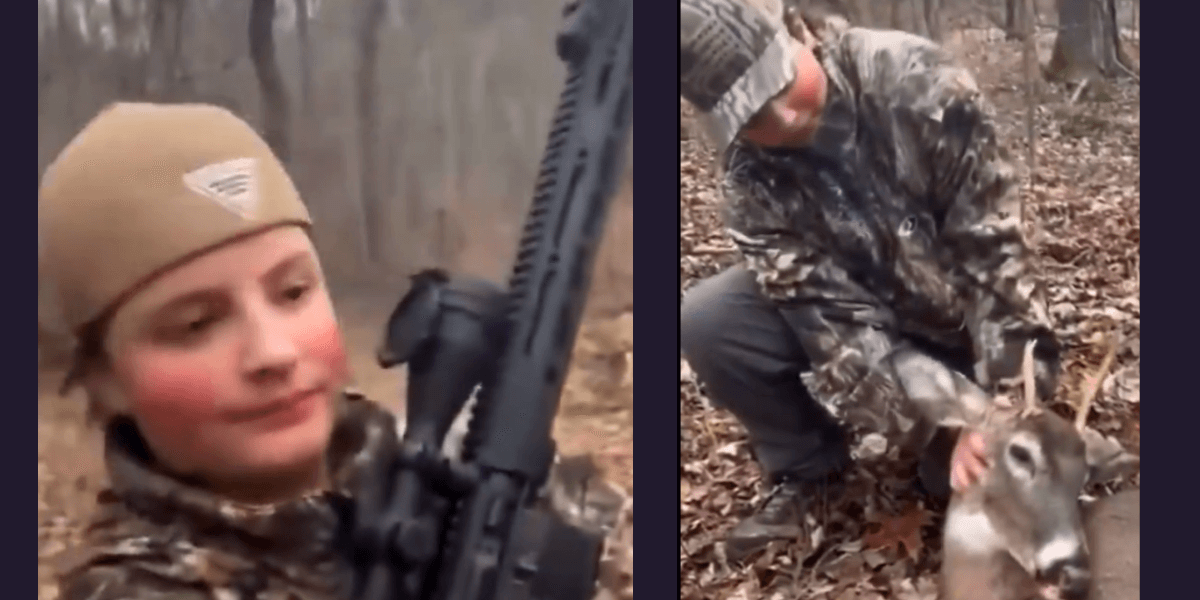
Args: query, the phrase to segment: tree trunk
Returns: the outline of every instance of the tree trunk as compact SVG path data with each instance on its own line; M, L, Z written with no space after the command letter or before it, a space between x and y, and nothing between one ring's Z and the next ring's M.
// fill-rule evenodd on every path
M1030 21L1031 17L1025 0L1005 0L1005 10L1004 29L1007 40L1024 40L1026 33L1032 29Z
M940 0L923 0L922 5L922 13L926 31L929 38L936 41L941 41L941 33L939 17Z
M159 101L176 99L182 59L182 17L183 7L178 0L153 0L151 8L151 18L150 41L148 52L147 90L151 98Z
M147 57L135 47L135 39L138 32L138 16L136 11L130 15L122 1L111 1L110 7L114 36L117 46L117 85L118 98L125 100L145 98L148 73Z
M1033 19L1025 19L1026 27L1023 46L1023 55L1026 102L1026 116L1028 163L1030 178L1030 187L1031 193L1036 179L1036 144L1037 140L1036 129L1036 80L1035 75L1037 62L1036 49L1036 40ZM1025 196L1021 196L1020 205L1020 219L1023 227L1026 223L1025 204ZM1026 15L1031 14L1031 9L1036 0L1021 0L1022 4L1026 6Z
M386 7L386 0L368 0L363 6L356 34L359 42L359 58L357 74L357 105L360 153L360 195L365 220L363 233L366 237L367 260L372 263L379 263L386 253L385 239L387 228L379 186L378 166L378 110L376 101L378 46L379 27Z
M459 201L462 196L463 171L460 167L460 114L456 114L456 101L458 97L453 81L453 74L449 68L442 71L441 92L441 135L443 142L442 179L444 183L440 190L442 197L438 199L437 205L434 210L435 214L443 214L448 201ZM439 261L444 260L444 256L437 256Z
M1090 79L1111 78L1134 74L1121 45L1116 19L1115 0L1059 0L1059 28L1050 62L1045 71L1047 79L1061 82L1080 83Z
M286 164L290 159L290 137L289 133L290 111L286 88L277 61L273 33L275 0L251 0L248 32L251 58L260 90L264 138L280 160Z
M183 48L184 31L183 27L185 14L188 5L181 0L166 0L169 7L169 25L165 47L167 54L164 61L165 73L165 92L171 100L182 100L189 99L194 90L193 81L185 66L185 54Z
M902 0L892 0L891 4L890 23L890 27L895 30L901 30L903 29L900 16L900 11Z
M311 48L309 33L309 21L310 17L309 0L295 0L297 15L297 34L298 38L300 67L302 111L305 116L312 116L312 93Z
M68 4L61 3L57 5L57 43L58 59L64 64L77 64L82 61L83 45L76 28L72 21ZM67 100L68 114L75 115L76 102L79 97L81 78L76 76L66 76L65 95Z

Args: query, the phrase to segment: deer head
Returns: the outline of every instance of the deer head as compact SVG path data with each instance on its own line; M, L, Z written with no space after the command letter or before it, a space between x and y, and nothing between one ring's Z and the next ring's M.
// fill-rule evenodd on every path
M989 472L983 480L952 498L944 530L943 595L944 600L983 600L987 598L1061 598L1069 600L1084 599L1091 581L1089 552L1078 499L1087 483L1108 480L1136 469L1140 459L1126 452L1115 442L1085 427L1087 412L1115 352L1115 345L1102 365L1094 386L1084 397L1074 424L1049 411L1035 396L1033 370L1033 343L1028 343L1024 359L1024 402L1016 403L997 398L981 426L989 442Z

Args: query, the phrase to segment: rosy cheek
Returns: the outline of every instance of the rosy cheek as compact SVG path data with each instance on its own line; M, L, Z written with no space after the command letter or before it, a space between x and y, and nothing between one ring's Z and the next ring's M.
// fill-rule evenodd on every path
M312 315L301 328L302 333L298 341L304 355L318 364L338 384L342 383L348 375L348 364L345 347L340 329L331 309L313 311Z
M823 68L812 52L802 50L797 57L797 72L796 81L790 89L786 99L787 106L799 113L809 114L819 109L824 98L826 83L826 78Z
M211 368L202 361L191 364L187 361L176 360L149 360L140 365L131 381L133 409L142 424L153 430L153 438L181 443L195 442L199 428L217 418L218 395Z

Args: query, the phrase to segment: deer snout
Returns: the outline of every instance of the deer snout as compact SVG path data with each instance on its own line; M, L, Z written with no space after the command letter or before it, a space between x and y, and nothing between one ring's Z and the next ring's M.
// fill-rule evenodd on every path
M1039 570L1037 579L1045 585L1057 592L1054 596L1063 600L1085 600L1091 584L1091 575L1086 554L1081 551L1071 556L1054 561Z

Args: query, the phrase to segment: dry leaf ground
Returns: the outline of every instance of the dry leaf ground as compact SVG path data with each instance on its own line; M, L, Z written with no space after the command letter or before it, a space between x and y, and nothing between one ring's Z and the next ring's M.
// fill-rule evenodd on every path
M1065 416L1073 415L1072 403L1103 357L1102 336L1118 334L1124 339L1114 366L1093 406L1088 424L1116 437L1135 453L1140 445L1140 257L1139 90L1134 82L1104 85L1072 106L1064 89L1042 85L1037 112L1036 176L1029 187L1020 43L1005 42L997 30L954 32L947 43L972 68L998 112L1003 140L1026 173L1027 232L1034 247L1056 328L1065 341L1064 373L1053 407ZM681 360L681 582L683 598L799 598L817 600L877 599L925 600L935 598L934 575L939 567L941 509L924 504L911 487L912 472L881 464L857 464L850 474L846 500L810 519L803 541L774 544L749 564L732 564L725 557L721 537L759 501L760 475L747 449L744 432L729 413L712 408L686 362ZM738 260L721 230L712 154L698 135L690 107L681 102L681 292ZM1037 43L1042 64L1048 61L1052 38L1044 37ZM1118 487L1138 486L1139 475Z

